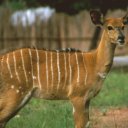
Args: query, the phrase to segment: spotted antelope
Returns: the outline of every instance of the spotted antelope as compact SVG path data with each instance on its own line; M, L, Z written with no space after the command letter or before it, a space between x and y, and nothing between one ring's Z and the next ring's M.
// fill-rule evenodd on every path
M128 19L127 16L120 18L112 18L103 20L101 13L97 11L91 11L90 14L93 23L97 25L103 26L103 33L97 49L90 52L86 52L70 49L60 51L40 50L27 48L14 51L0 56L0 117L0 128L4 128L6 124L32 97L47 99L51 100L56 99L70 100L73 106L73 111L75 123L75 128L84 128L88 126L89 116L89 105L91 98L97 95L100 90L103 83L112 65L114 53L117 44L123 45L125 40L123 31L124 25L128 23Z

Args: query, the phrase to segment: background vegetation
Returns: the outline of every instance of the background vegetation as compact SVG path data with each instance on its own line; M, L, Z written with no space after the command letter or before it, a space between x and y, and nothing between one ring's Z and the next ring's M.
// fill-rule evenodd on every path
M57 12L64 12L70 14L75 14L81 11L86 9L87 10L93 9L95 8L99 8L102 12L107 13L105 12L109 9L126 9L128 4L128 1L126 0L106 0L108 1L104 0L1 0L0 3L2 6L14 9L18 9L30 7L48 6L49 6L56 9Z

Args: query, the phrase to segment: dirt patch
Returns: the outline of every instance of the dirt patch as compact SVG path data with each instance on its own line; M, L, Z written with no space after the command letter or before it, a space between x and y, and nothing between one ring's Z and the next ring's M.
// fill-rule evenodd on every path
M90 116L91 120L91 128L128 128L128 108L122 108L118 109L112 108L113 109L106 110L92 109L91 112Z

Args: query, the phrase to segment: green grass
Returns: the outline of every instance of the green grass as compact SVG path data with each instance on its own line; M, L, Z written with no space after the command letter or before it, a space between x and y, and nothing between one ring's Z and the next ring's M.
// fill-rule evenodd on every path
M31 102L25 106L19 113L19 117L15 117L8 123L7 128L74 128L74 126L72 114L72 108L71 104L67 101L50 101L33 99L33 100L29 101ZM113 72L111 73L110 73L104 84L104 85L100 93L97 97L93 99L91 103L91 107L98 107L104 109L102 108L111 107L127 107L128 105L128 73L120 72Z
M111 72L108 76L101 91L98 96L93 99L92 102L92 106L102 107L103 106L110 106L119 107L128 106L128 73L122 72Z
M20 117L16 117L12 119L9 123L7 128L19 128L18 126L20 126L20 128L69 128L73 128L72 108L70 103L66 101L53 101L37 100L33 100L19 113Z

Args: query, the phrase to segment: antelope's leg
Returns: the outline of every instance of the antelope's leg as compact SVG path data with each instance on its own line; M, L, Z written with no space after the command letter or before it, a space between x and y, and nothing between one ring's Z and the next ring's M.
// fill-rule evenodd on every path
M16 113L23 107L30 97L28 95L27 99L23 94L22 96L19 92L18 94L15 89L11 89L7 90L3 91L5 92L1 92L0 97L0 128L4 128L6 123L14 116L15 116ZM25 98L25 102L24 100Z
M91 101L87 100L89 101L85 101L83 97L81 97L77 98L79 97L75 98L71 101L73 105L73 111L75 123L75 128L84 128L88 127L87 124L88 126L89 116L89 102Z

